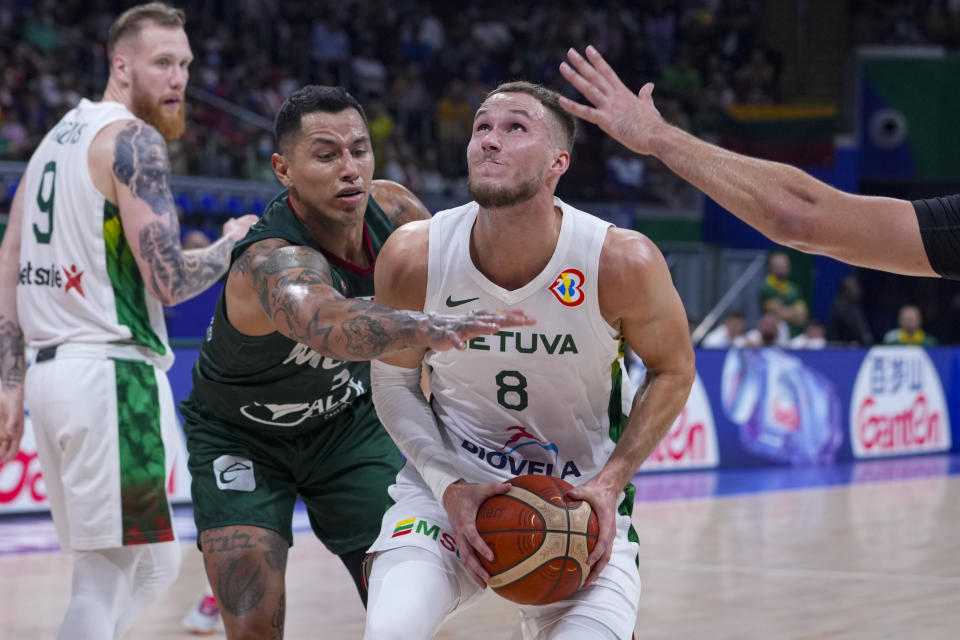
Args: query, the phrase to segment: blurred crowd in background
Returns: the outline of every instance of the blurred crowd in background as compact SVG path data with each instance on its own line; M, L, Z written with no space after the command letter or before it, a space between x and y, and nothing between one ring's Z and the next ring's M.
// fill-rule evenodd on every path
M569 92L557 69L568 46L596 45L630 86L638 88L646 81L656 81L658 105L667 119L702 136L711 132L727 104L776 103L781 57L759 37L760 0L689 0L526 2L445 3L408 0L345 0L334 4L303 0L203 0L189 3L187 29L195 55L190 85L270 120L291 90L305 83L343 84L361 100L369 114L380 176L399 180L419 193L448 193L458 188L465 173L464 146L470 134L473 113L487 91L500 82L521 77ZM13 0L0 4L0 159L23 161L54 122L82 96L96 97L104 87L108 66L103 43L112 18L130 3L107 0ZM270 132L197 99L190 99L187 134L170 148L174 173L273 181L268 159L274 148ZM630 199L675 206L688 204L661 166L633 156L589 127L584 127L572 170L560 187L584 199ZM955 41L958 33L958 2L861 0L854 3L852 43Z

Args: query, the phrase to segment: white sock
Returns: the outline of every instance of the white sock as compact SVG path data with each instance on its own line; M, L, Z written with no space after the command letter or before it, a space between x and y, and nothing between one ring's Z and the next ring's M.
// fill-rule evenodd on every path
M179 568L180 558L179 542L168 542L99 550L75 552L71 600L58 635L57 640L107 640L120 638L129 628L143 607L174 582Z

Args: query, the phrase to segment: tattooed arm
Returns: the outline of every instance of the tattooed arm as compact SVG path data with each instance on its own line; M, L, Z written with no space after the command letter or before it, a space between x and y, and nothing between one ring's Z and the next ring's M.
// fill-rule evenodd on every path
M399 227L408 222L416 220L427 219L431 217L430 212L416 196L405 187L395 182L387 180L374 180L372 184L371 194L376 202L383 210L395 227Z
M179 221L169 184L170 167L166 145L159 133L151 126L139 120L129 120L108 125L97 137L91 149L90 163L94 181L108 199L118 206L126 240L131 248L148 291L165 305L175 305L200 293L217 281L227 270L233 245L257 218L248 216L228 221L224 226L224 236L205 248L186 251L181 247ZM104 179L109 170L109 182Z
M18 318L16 292L19 270L20 239L23 211L23 192L24 182L22 179L13 200L7 226L0 249L0 465L9 462L17 455L24 425L23 392L23 381L25 372L24 339Z
M266 239L252 244L233 264L225 286L228 318L235 329L246 335L263 335L276 331L325 355L343 360L368 360L411 347L431 347L437 350L465 348L467 340L480 335L493 333L504 327L528 324L526 317L517 313L496 314L480 312L466 316L457 316L398 310L373 301L344 298L335 287L327 260L317 251L303 246L293 246L281 239Z

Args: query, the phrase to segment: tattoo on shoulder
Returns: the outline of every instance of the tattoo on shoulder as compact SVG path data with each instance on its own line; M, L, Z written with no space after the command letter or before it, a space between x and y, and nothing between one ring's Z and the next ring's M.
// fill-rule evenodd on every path
M378 204L394 227L398 227L410 221L430 218L430 212L416 196L403 186L395 183L383 183L375 182L372 194Z
M191 297L210 286L224 271L229 257L229 244L212 245L204 250L188 252L183 251L178 239L179 231L175 218L157 220L143 227L139 236L140 250L142 258L149 266L151 284L156 290L167 291L177 297Z
M398 227L406 222L405 215L407 211L407 207L400 202L393 202L393 206L388 209L384 208L384 212L391 223L394 227Z
M429 212L424 205L412 197L409 199L396 199L391 202L389 208L384 207L384 211L390 221L394 227L398 227L412 221L428 219L431 217Z
M154 128L140 121L132 121L116 136L113 170L117 178L128 187L135 196L146 201L156 215L175 214L175 208L169 185L170 165L165 141Z

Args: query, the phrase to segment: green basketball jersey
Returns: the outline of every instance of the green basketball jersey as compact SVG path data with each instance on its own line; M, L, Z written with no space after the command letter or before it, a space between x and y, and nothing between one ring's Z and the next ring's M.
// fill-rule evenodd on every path
M262 336L244 336L231 326L226 316L225 295L222 291L193 372L193 389L180 408L187 419L260 429L305 430L321 426L347 412L358 399L370 400L369 362L343 361L320 355L304 344L295 342L277 332ZM323 253L328 260L335 288L347 298L370 298L374 294L373 263L367 268L360 268L320 249L294 215L285 190L270 202L263 216L234 248L231 260L236 260L252 243L269 238L281 238L295 245L307 246ZM371 257L375 257L394 227L372 196L365 211L363 240Z

